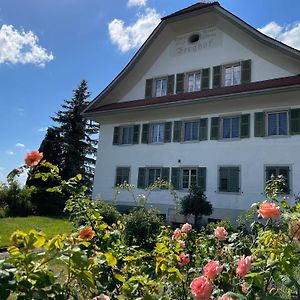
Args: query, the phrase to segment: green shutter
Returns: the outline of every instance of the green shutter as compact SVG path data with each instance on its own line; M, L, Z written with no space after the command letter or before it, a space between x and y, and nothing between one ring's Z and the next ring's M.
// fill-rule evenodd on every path
M213 69L213 88L216 88L221 87L221 78L222 78L221 74L222 66L214 66Z
M204 90L209 89L209 78L210 68L207 68L202 70L201 85L201 90Z
M175 121L174 123L173 138L173 142L181 142L182 138L182 121Z
M145 98L150 98L152 97L153 85L153 79L148 79L146 80L145 93Z
M211 128L210 139L213 140L217 140L219 139L220 131L219 126L220 128L220 118L218 117L215 117L211 118Z
M142 129L142 141L140 141L144 144L147 144L149 141L149 124L143 124Z
M171 142L172 125L172 122L167 122L165 123L164 138L164 142L167 143Z
M180 189L180 168L178 167L173 167L172 169L171 178L171 182L175 190L176 189Z
M206 189L206 167L201 167L197 168L197 184L204 192Z
M140 129L140 125L134 125L133 128L133 144L139 144Z
M121 127L114 127L113 141L113 145L119 145L120 128Z
M243 114L242 116L241 114L240 131L240 137L243 138L249 138L250 136L250 114Z
M241 61L241 83L250 83L251 81L251 60Z
M174 80L175 76L173 75L169 75L167 78L167 95L173 95L174 93Z
M165 181L169 182L170 178L169 179L170 173L170 168L168 167L163 167L162 170L161 179Z
M184 92L184 73L180 73L176 75L176 94L179 94Z
M238 167L230 167L229 170L229 178L228 183L229 181L228 191L231 192L238 192L240 191L239 174L240 172Z
M141 189L144 189L146 185L146 168L142 167L140 167L138 171L138 180L137 187Z
M199 140L207 140L208 136L208 120L207 118L204 118L200 119L199 136Z
M254 136L257 137L264 137L265 135L265 113L263 112L258 112L256 113L255 114L255 121Z
M290 127L290 134L293 135L300 134L300 109L292 109L289 111Z

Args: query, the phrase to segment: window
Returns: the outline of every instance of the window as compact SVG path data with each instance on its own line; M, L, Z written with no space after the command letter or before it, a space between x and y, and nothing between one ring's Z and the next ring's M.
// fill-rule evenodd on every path
M201 89L201 71L187 74L187 91L190 92L200 91Z
M278 112L274 113L268 113L267 116L267 125L268 131L267 129L268 136L281 135L287 135L288 133L288 125L287 118L288 120L287 112Z
M122 130L121 133L122 135L121 144L132 144L133 142L133 127L131 126L127 126L129 127L122 127L121 130Z
M273 175L276 179L279 175L283 176L285 180L285 184L284 184L280 187L282 192L286 194L288 194L290 191L290 170L289 166L268 166L265 168L266 176L266 182L270 180L272 177Z
M199 139L199 121L187 121L189 122L184 122L184 141L195 141Z
M220 167L219 170L219 192L232 192L236 193L240 191L240 168L238 167Z
M151 140L150 138L151 143L162 143L164 142L165 130L165 123L161 123L157 124L152 124L151 127Z
M149 168L148 171L148 175L147 186L149 186L155 182L156 180L161 179L161 168Z
M147 188L157 180L160 179L169 182L170 168L168 167L139 167L138 174L138 178L137 187L141 189Z
M223 121L222 134L223 139L227 139L238 138L240 137L240 117L232 117L228 118L223 118L222 121Z
M117 167L116 172L116 186L125 183L123 182L129 183L129 177L130 171L130 167Z
M182 171L182 188L184 189L188 189L193 185L197 185L197 169L195 168L183 168Z
M155 96L158 97L162 96L166 96L167 92L167 78L162 78L160 79L156 79L155 82Z
M224 86L228 86L237 85L241 83L241 67L240 63L232 65L226 66L225 65L223 70L224 72Z

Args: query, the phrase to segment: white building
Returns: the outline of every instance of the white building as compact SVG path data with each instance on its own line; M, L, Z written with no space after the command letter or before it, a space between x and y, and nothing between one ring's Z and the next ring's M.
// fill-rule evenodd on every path
M209 200L213 205L214 211L210 218L218 219L227 217L234 221L239 213L248 208L253 202L263 200L265 183L272 174L283 174L287 179L286 193L292 197L300 193L300 52L261 33L214 2L196 4L163 18L151 35L128 64L103 92L99 94L84 112L84 116L101 124L99 147L94 182L93 197L110 201L116 185L124 180L141 188L140 192L158 177L172 181L180 196L185 195L190 185L196 183L203 187ZM158 208L170 221L174 220L174 201L167 190L153 192L148 203ZM127 193L122 193L118 204L132 206L132 197Z

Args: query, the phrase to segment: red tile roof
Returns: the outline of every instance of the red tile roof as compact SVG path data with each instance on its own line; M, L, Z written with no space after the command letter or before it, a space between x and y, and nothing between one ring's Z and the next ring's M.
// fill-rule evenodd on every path
M240 94L238 93L257 91L275 88L286 87L291 86L300 85L300 74L295 76L286 77L250 83L227 87L223 87L196 92L187 93L151 98L135 100L131 101L114 103L101 106L97 108L88 110L84 113L102 112L106 111L133 108L163 104L168 103L174 103L182 101L186 101L217 96L223 96L231 94Z
M162 18L161 20L164 20L177 16L187 13L188 13L201 9L212 6L216 5L220 6L219 2L199 2L192 5L180 10L173 13Z

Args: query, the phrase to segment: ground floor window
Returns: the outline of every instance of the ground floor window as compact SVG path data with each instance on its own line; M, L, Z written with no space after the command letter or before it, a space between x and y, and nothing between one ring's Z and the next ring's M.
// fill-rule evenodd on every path
M147 186L149 186L155 182L157 180L161 179L161 168L149 168L148 171Z
M182 171L182 188L187 189L188 189L193 185L197 185L197 169L195 168L183 168Z
M219 192L231 192L235 193L240 192L240 167L236 166L231 166L229 167L225 166L219 168Z
M123 182L129 183L129 181L130 167L117 167L116 172L116 182L115 184L116 186L125 183Z
M290 170L289 166L266 166L265 170L266 174L266 182L268 181L274 176L275 178L281 175L282 176L284 177L284 184L282 184L281 188L280 186L282 193L287 194L291 193L290 192Z

